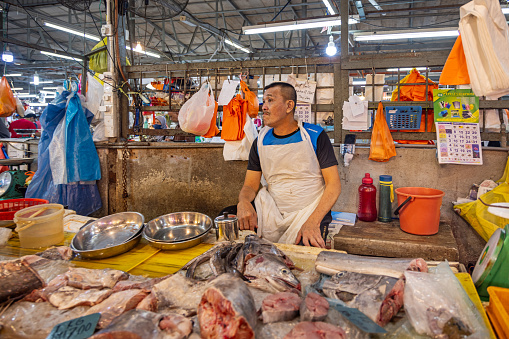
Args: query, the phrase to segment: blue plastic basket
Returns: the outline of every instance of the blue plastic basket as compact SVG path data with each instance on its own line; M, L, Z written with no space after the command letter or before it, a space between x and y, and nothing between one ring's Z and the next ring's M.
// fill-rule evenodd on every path
M420 129L421 122L422 106L386 106L385 108L386 120L390 130L416 130Z

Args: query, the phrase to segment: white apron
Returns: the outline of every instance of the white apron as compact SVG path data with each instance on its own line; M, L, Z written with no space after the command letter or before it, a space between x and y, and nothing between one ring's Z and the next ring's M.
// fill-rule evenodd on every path
M258 193L255 199L255 204L258 217L258 235L274 242L294 244L301 227L316 208L323 194L325 186L318 160L312 144L310 136L299 121L300 133L303 141L297 143L282 145L263 145L264 136L272 129L266 126L261 130L258 139L258 150L263 176L267 183Z

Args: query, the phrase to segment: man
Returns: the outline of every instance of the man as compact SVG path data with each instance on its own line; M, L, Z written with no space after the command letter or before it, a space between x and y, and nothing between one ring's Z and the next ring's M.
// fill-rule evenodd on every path
M37 117L35 113L31 110L27 110L25 115L25 119L26 119L30 121L35 124L37 129L41 129L41 127L40 123L37 119Z
M325 247L328 225L332 219L330 210L339 197L341 188L336 159L329 139L321 127L295 120L294 115L297 96L294 87L284 82L275 82L265 87L262 106L264 127L252 146L245 181L240 193L237 211L240 228L253 230L258 227L258 234L274 242L301 244L306 246ZM259 190L262 174L268 184ZM256 209L252 204L253 199Z
M20 119L12 121L9 127L9 129L12 138L19 138L22 136L17 133L16 134L15 129L36 129L36 124L31 121L27 119L23 118L20 118Z

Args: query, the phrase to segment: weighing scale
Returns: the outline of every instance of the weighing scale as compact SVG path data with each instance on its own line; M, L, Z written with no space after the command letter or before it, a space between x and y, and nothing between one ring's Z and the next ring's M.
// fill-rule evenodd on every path
M488 241L479 258L472 274L472 279L476 287L481 300L485 301L489 301L489 295L486 287L493 286L509 288L509 265L507 264L509 259L509 225L506 225L504 229L500 228L495 231ZM503 218L507 218L509 213L509 209L500 208L496 208L496 205L503 206L509 206L509 203L498 203L488 207L488 212Z
M28 171L22 170L11 170L0 173L0 200L13 199L24 198L26 190L25 183L27 176L24 174Z

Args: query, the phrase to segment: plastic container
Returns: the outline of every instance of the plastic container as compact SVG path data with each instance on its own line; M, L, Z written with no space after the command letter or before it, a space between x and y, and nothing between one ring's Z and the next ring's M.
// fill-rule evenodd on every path
M46 204L44 205L32 206L16 212L13 219L17 226L15 230L19 234L20 246L24 248L36 248L52 246L63 241L64 239L63 221L64 209L62 205L58 204Z
M489 295L489 304L486 309L491 322L496 333L499 339L509 339L509 289L491 286L487 288Z
M357 215L360 220L369 222L377 220L376 195L376 188L373 184L373 179L371 178L369 173L365 173L365 176L362 180L362 185L360 185L358 190L359 194L359 202Z
M443 191L431 188L415 187L404 187L395 190L397 197L399 206L394 212L395 215L400 215L400 228L407 233L418 235L432 235L438 233L440 220L440 211L442 198L445 194Z
M419 130L420 128L422 113L422 106L385 106L386 120L390 130Z
M379 208L378 221L383 222L392 222L392 203L394 200L394 194L393 189L392 176L388 175L380 175L379 180Z
M11 199L0 201L0 220L12 220L16 212L25 208L42 204L48 204L48 200L40 199L30 199Z

